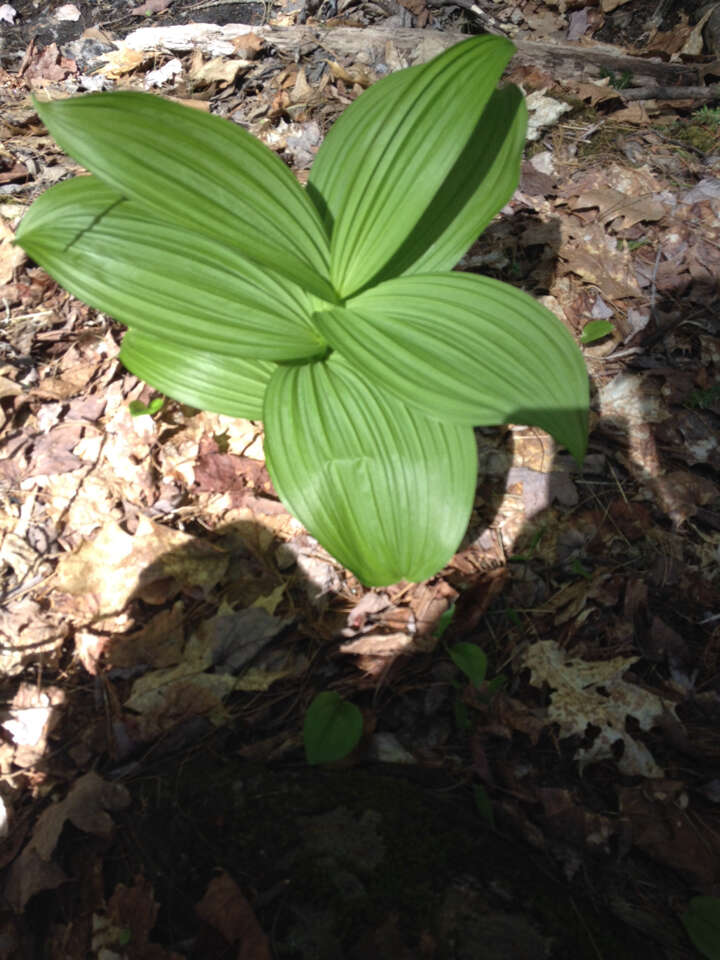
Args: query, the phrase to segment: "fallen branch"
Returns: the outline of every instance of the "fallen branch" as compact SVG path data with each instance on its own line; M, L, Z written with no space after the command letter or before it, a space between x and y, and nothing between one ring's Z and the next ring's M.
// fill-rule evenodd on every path
M627 101L656 100L697 100L705 102L720 99L720 83L710 86L677 86L673 87L659 86L653 86L635 87L619 90L618 94Z
M168 27L147 27L136 30L125 39L124 45L136 50L164 50L180 52L196 48L212 56L233 56L236 48L233 41L248 33L254 33L282 52L296 59L319 47L336 59L346 57L373 67L381 63L392 68L425 62L466 37L458 32L423 29L370 27L358 28L301 25L286 27L253 27L241 24L216 25L200 23ZM698 67L628 56L622 49L608 44L545 44L514 40L518 51L512 63L539 67L558 80L600 77L603 70L631 74L634 81L643 84L660 83L671 87L676 84L697 84L699 80Z

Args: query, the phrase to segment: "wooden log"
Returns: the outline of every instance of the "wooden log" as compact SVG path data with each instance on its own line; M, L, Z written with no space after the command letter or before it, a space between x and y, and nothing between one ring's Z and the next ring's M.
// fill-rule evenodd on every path
M230 56L236 51L233 42L251 31L284 54L298 61L320 47L330 58L341 60L347 58L371 67L381 74L402 67L424 62L466 37L458 32L408 28L368 27L363 28L303 25L285 27L251 26L239 24L217 25L200 23L170 27L142 27L126 37L124 44L132 49L180 52L196 48L214 56ZM513 39L518 50L510 66L522 65L538 67L558 80L589 80L600 77L604 71L622 74L628 71L634 84L645 86L651 84L696 86L701 83L698 66L630 56L621 48L602 43L541 43Z

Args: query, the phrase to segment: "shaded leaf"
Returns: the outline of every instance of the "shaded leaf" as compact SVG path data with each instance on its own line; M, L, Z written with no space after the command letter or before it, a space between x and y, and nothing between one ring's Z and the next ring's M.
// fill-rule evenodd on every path
M311 764L328 763L341 759L351 752L359 741L362 734L362 716L359 709L339 696L335 691L325 691L315 697L305 715L303 733L307 761Z
M487 658L485 654L477 645L465 642L460 642L451 647L448 652L453 662L466 676L474 686L479 687L485 679L487 670Z
M681 918L683 924L694 946L709 960L720 960L720 899L709 896L697 896L692 898L687 909Z
M491 828L495 827L494 814L492 804L486 790L477 784L473 786L473 792L476 808L481 817L488 823Z
M441 638L449 627L455 612L455 604L453 603L447 610L442 613L432 633L432 636L437 639Z
M411 410L355 372L335 353L327 361L298 366L279 366L271 378L264 402L265 448L269 473L282 500L323 546L367 585L388 585L402 579L422 580L432 575L450 559L467 527L476 483L477 457L473 431L468 425L444 424Z

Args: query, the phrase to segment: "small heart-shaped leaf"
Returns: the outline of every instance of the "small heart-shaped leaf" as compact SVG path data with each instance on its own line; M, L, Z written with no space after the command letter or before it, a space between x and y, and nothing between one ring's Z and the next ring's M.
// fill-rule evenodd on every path
M449 651L450 656L455 664L468 678L473 685L477 687L484 681L487 670L487 658L484 652L477 646L471 643L461 642L453 646Z
M303 734L306 757L309 764L329 763L341 759L349 754L359 742L362 732L362 716L358 708L341 697L335 691L325 691L315 697L305 715Z

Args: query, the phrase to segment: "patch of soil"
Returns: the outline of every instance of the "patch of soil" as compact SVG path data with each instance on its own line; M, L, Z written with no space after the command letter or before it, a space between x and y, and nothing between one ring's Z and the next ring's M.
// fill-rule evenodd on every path
M251 766L205 750L131 784L134 801L124 819L116 846L106 855L106 883L126 882L141 872L150 880L161 905L155 935L161 943L186 950L198 931L194 909L215 870L225 869L249 892L261 927L271 933L275 957L316 959L427 956L484 960L594 960L598 956L631 960L648 944L620 921L597 910L578 890L558 879L552 866L515 842L487 829L464 795L446 789L451 780L438 771L437 784L429 788L406 776L387 776L385 766L320 772L303 766L274 770ZM622 897L622 879L617 875L617 896Z

